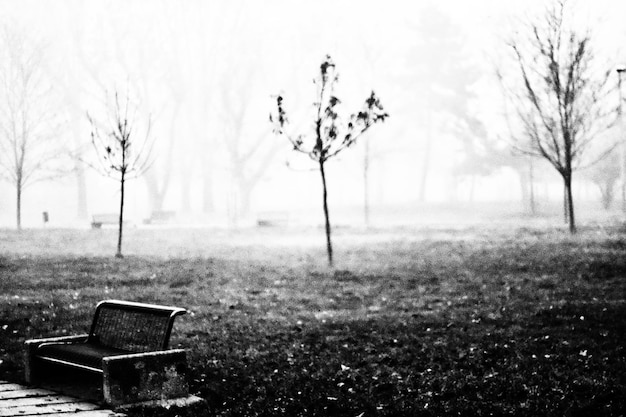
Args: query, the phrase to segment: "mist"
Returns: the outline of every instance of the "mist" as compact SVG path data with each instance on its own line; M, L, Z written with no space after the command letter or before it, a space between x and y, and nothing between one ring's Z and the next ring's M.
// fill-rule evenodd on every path
M492 219L493 213L520 216L529 212L528 157L515 152L510 145L511 128L495 68L512 71L503 58L507 40L519 20L544 8L545 1L402 1L380 2L228 1L0 1L0 29L20 40L39 57L42 92L36 102L52 108L47 140L59 146L64 174L27 186L22 197L22 224L26 227L89 227L93 214L114 213L119 209L119 182L96 173L88 114L98 120L106 119L107 98L115 92L130 97L137 135L149 135L153 143L150 169L127 183L125 218L135 225L144 225L154 212L173 212L167 224L236 227L254 225L261 218L281 213L293 224L318 224L322 223L319 172L308 157L297 153L285 138L275 134L268 119L277 95L283 97L295 129L313 135L312 114L317 88L312 82L324 57L332 56L340 76L336 94L341 100L341 115L357 112L373 89L391 117L365 134L358 143L328 163L329 202L336 224L364 224L364 205L369 205L372 225L454 222ZM626 6L617 0L580 4L580 20L592 27L600 56L607 66L619 65L626 33L621 17L626 15ZM559 177L544 161L533 160L532 194L541 213L558 213L564 195ZM603 209L600 191L590 176L580 171L574 181L574 192L585 219L616 215L619 201ZM0 181L0 226L15 227L16 197L13 185ZM369 168L364 181L365 160Z

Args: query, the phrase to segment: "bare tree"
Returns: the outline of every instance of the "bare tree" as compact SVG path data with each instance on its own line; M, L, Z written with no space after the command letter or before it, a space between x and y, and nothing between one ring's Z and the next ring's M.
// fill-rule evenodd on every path
M62 159L70 154L63 144L62 137L59 133L60 119L51 98L52 88L43 75L42 51L40 47L29 44L26 39L5 27L1 34L0 45L0 178L10 182L16 189L16 225L19 230L22 226L22 211L23 193L26 187L36 182L56 178L68 172L68 162Z
M374 124L385 120L389 115L385 113L379 99L373 91L366 100L364 108L357 113L350 116L346 125L342 126L337 110L340 101L334 94L334 87L338 79L334 64L330 56L327 56L320 66L320 75L313 82L318 86L317 99L314 103L315 112L314 121L314 133L312 137L314 143L312 148L304 143L308 137L302 134L294 135L286 132L288 121L283 102L283 96L277 96L277 113L270 116L270 122L274 123L276 133L285 135L291 143L296 151L306 154L318 165L321 176L323 192L323 208L325 219L325 227L328 259L329 265L333 266L333 253L331 239L331 228L327 201L328 195L325 162L357 142L358 138Z
M136 111L129 115L130 100L127 93L123 104L121 104L117 90L114 95L114 102L109 109L108 119L103 122L98 122L88 114L88 118L91 125L91 141L97 155L97 165L92 165L102 174L119 181L120 187L120 201L118 231L118 240L116 257L122 258L122 241L125 187L125 182L140 176L149 168L151 160L151 152L154 142L150 135L150 121L146 129L145 136L142 140L135 139L134 130L136 119Z
M250 104L254 94L254 74L250 70L251 66L240 66L244 68L234 82L231 69L229 76L225 74L219 90L220 108L217 112L218 120L223 130L220 140L223 144L227 155L232 186L233 197L229 204L230 220L233 224L237 224L240 216L249 214L252 207L252 196L254 191L270 166L270 162L276 155L279 145L271 140L276 138L271 134L271 129L256 131L252 133L246 131L246 121L253 108Z
M557 1L547 8L542 18L530 22L525 29L528 37L524 39L518 37L509 43L518 71L520 83L510 91L524 138L516 138L520 151L546 159L557 171L563 179L566 215L570 232L575 234L576 228L572 190L572 179L574 170L579 167L592 142L611 125L614 109L608 108L607 101L611 89L608 82L610 70L599 72L594 67L595 59L590 32L575 28L568 14L570 6L567 0Z
M464 50L466 39L463 33L445 13L433 2L424 2L416 25L411 25L410 29L414 34L415 41L407 55L408 73L401 79L406 88L404 93L409 95L410 110L412 114L418 108L419 114L413 114L411 118L418 119L423 131L422 136L415 138L420 145L420 170L417 185L417 199L421 204L427 201L428 187L432 166L432 157L438 144L437 137L445 130L445 126L455 122L458 115L453 112L457 106L456 101L468 94L468 87L478 79L477 70L468 63L468 53Z

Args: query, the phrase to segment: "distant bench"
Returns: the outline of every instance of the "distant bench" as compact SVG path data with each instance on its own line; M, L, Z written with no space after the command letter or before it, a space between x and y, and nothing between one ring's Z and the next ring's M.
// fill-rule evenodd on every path
M157 210L152 212L149 218L144 219L144 224L159 224L166 223L172 220L176 215L176 211L169 211Z
M119 222L119 214L115 213L108 213L104 214L94 214L92 217L91 228L100 228L106 224L117 225Z
M267 212L262 212L258 213L257 218L257 226L262 227L284 227L288 225L289 221L289 213L282 211L269 211Z
M112 300L105 300L97 305L89 334L30 340L26 341L25 380L31 384L40 381L45 374L44 369L47 364L65 366L102 375L104 400L107 404L116 405L145 401L184 397L188 395L188 387L186 379L187 368L186 351L181 349L167 350L168 344L175 317L187 312L181 308Z

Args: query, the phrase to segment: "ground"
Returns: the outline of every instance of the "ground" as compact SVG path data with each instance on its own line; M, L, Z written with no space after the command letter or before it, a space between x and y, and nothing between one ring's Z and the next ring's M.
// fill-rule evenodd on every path
M323 230L316 228L290 230L253 228L232 232L209 229L128 229L125 235L125 259L115 259L115 230L0 230L0 379L21 382L23 342L28 338L86 332L97 301L114 298L188 307L190 313L177 320L171 346L189 349L191 392L207 400L201 410L161 410L161 415L278 415L413 416L426 415L617 416L626 414L626 227L616 224L584 226L572 237L562 227L496 227L363 229L339 228L335 231L336 267L326 266Z

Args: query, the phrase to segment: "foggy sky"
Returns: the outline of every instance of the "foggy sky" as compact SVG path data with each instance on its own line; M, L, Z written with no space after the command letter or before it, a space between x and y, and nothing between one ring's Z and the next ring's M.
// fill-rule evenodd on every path
M324 55L331 54L341 76L337 93L342 100L342 115L358 111L369 92L374 88L391 116L387 122L371 129L366 138L372 152L370 193L372 204L388 205L415 202L427 135L434 137L429 148L427 200L432 202L469 199L469 182L453 176L454 168L464 160L464 138L450 131L450 117L425 98L430 88L443 97L456 94L452 84L470 74L476 74L468 84L468 111L481 120L492 139L506 134L506 124L502 116L502 97L494 78L494 65L499 64L502 45L517 20L540 9L546 2L479 0L469 1L358 1L91 1L1 0L0 5L0 26L20 34L43 51L44 71L64 126L54 138L88 154L90 127L85 114L102 114L104 91L129 91L138 107L138 131L152 119L151 133L155 138L153 179L163 187L168 163L173 165L162 209L202 213L202 190L210 170L215 219L224 220L241 206L241 183L237 173L254 180L249 217L264 210L318 209L320 197L319 175L310 161L293 153L285 138L275 137L267 120L275 93L284 96L294 124L302 131L310 130L310 110L316 94L312 80ZM42 210L50 211L58 225L87 224L76 216L76 181L71 176L51 184L36 184L26 190L24 205L24 225L40 226ZM607 62L619 58L626 35L621 19L626 13L624 2L606 0L580 4L580 19L593 27ZM362 201L362 162L364 147L362 142L329 165L330 203L335 207L360 205ZM505 169L487 177L473 178L473 200L518 200L520 196L514 173ZM117 183L86 169L88 214L116 211ZM129 183L127 215L138 222L153 210L144 177ZM13 226L15 197L9 184L0 183L0 225ZM235 163L254 149L256 153L244 165ZM556 178L547 169L548 183Z

